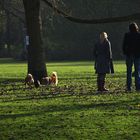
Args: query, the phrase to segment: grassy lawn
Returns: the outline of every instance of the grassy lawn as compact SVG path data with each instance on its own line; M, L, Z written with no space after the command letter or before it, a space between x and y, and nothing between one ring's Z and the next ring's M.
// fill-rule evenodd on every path
M26 74L27 65L25 63L15 62L9 59L0 59L0 140L140 140L140 93L134 91L131 93L125 93L125 67L124 62L115 62L115 75L107 75L107 82L106 86L110 89L109 93L100 94L96 92L96 76L93 67L93 62L60 62L46 63L49 75L52 71L58 71L59 82L58 87L40 87L39 89L31 88L33 89L25 88L23 80Z

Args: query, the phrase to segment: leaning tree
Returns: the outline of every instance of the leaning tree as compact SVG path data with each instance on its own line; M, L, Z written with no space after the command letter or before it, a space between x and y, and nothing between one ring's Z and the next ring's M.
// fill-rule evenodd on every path
M41 35L42 31L41 30L42 25L41 27L40 8L40 0L23 0L24 7L25 11L26 23L27 30L27 34L29 37L28 53L28 73L31 73L33 76L35 80L35 86L37 87L39 86L37 81L40 81L42 77L43 77L47 76L47 72L46 68L45 61L44 53L42 45L42 39ZM73 22L81 23L86 24L95 24L119 22L130 21L135 20L139 20L140 18L140 13L136 13L131 15L121 17L117 17L100 19L85 19L74 17L70 15L62 10L58 9L57 7L47 0L42 0L42 1L58 13L69 20Z

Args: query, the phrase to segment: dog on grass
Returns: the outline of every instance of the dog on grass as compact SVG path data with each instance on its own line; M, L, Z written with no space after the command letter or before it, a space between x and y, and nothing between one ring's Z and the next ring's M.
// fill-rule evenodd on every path
M41 83L43 85L53 85L57 86L58 82L58 79L57 72L52 72L51 76L49 77L43 77Z
M32 75L31 74L27 74L26 78L25 79L25 87L27 84L30 88L31 86L32 85L34 84L34 79Z

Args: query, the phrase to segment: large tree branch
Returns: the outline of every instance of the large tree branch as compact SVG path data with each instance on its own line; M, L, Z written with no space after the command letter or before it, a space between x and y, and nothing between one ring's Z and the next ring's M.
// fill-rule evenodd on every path
M67 19L73 22L81 23L86 24L96 24L107 23L122 22L130 21L135 20L139 20L140 18L140 13L137 13L125 16L117 17L106 18L98 19L86 19L82 18L74 17L68 14L54 6L54 5L47 0L41 0L43 1L50 7L53 9L58 13L62 15Z

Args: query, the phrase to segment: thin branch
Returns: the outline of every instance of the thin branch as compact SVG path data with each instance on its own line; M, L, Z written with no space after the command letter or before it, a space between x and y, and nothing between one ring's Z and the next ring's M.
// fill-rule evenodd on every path
M86 24L95 24L108 23L123 22L134 20L139 20L140 18L140 13L137 13L125 16L115 17L108 18L96 19L86 19L82 18L74 17L68 14L54 6L54 5L47 0L41 0L43 1L50 7L58 13L62 15L67 19L73 22L81 23Z
M17 9L19 8L12 7L12 9L21 14L25 14L25 12L21 10Z
M3 9L7 12L11 14L13 16L19 19L21 22L25 23L24 19L20 16L12 11L5 7L2 1L0 1L0 4L3 5Z
M21 22L25 23L24 19L17 14L16 14L13 12L4 7L4 10L8 12L13 16L19 19Z

